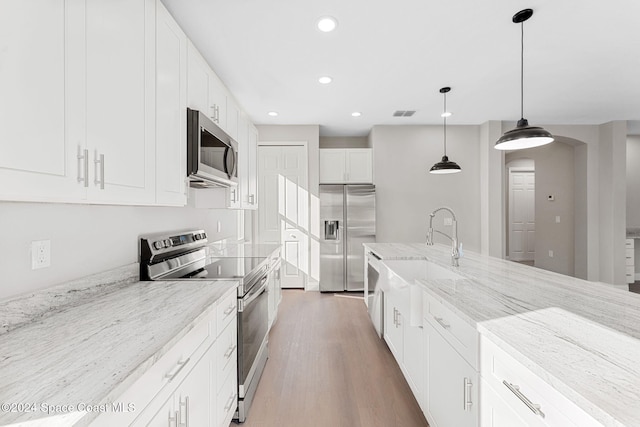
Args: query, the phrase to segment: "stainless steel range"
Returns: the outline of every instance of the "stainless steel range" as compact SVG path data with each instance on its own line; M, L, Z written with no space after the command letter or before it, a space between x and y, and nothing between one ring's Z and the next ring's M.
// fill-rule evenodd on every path
M235 419L244 422L268 356L268 305L267 282L270 273L279 267L279 258L261 257L253 257L221 258L208 255L206 233L201 230L149 235L140 237L140 280L201 280L232 279L240 281L238 290L238 408Z

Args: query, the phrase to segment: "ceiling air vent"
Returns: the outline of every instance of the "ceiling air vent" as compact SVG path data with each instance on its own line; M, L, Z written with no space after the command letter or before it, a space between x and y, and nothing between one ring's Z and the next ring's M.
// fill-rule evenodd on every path
M394 118L395 117L410 117L414 115L416 111L414 110L398 110L393 113Z

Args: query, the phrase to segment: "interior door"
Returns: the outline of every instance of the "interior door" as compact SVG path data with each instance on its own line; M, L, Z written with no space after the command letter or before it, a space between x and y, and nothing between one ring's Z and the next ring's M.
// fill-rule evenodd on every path
M509 256L512 261L533 261L535 256L535 172L532 170L510 170L509 175L509 223L510 227L509 232Z
M309 241L308 237L309 227L309 202L306 147L302 145L261 145L258 149L258 177L261 200L258 211L258 240L262 243L277 243L282 245L283 266L281 272L282 288L304 288L309 271Z

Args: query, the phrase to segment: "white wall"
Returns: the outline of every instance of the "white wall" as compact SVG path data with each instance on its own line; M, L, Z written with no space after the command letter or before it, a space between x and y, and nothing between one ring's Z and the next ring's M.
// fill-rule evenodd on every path
M425 242L430 212L441 206L450 207L456 214L458 221L458 235L465 248L477 252L481 250L480 237L481 224L480 213L480 126L447 126L447 152L449 159L461 165L462 172L449 175L430 175L429 170L433 164L440 161L443 154L443 134L441 126L374 126L370 136L374 154L374 168L377 199L376 216L378 242ZM434 228L450 234L450 226L443 225L445 215L439 213L434 220ZM436 241L447 243L446 238L436 235Z
M2 236L0 240L0 298L46 288L64 282L129 264L138 262L138 236L142 234L202 227L208 234L210 241L229 238L235 240L237 224L237 212L230 210L214 210L189 208L115 206L0 202L0 224ZM32 271L30 247L33 240L51 240L51 267ZM221 234L217 232L217 220L222 224Z
M540 147L509 152L504 158L507 165L515 165L516 159L532 159L535 167L535 266L541 268L567 275L574 275L574 158L573 147L560 141ZM548 195L553 195L555 200L549 202ZM560 216L560 223L556 223L556 216ZM553 251L553 257L549 256L549 250Z

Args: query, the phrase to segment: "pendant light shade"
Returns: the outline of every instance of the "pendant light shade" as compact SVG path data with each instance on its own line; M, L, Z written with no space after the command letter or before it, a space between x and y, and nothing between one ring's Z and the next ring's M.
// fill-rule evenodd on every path
M454 173L461 172L461 168L456 162L450 161L446 153L446 119L447 115L446 104L446 94L452 89L449 87L445 87L440 89L440 93L444 94L444 110L442 116L444 120L444 124L443 128L444 136L443 140L444 154L440 162L438 162L432 166L429 172L433 174L449 174Z
M550 133L541 127L529 126L527 119L524 118L523 109L524 102L523 100L524 74L523 70L524 66L524 21L528 20L533 14L533 9L524 9L515 14L512 19L513 22L521 24L521 118L518 122L516 128L506 132L495 144L495 149L506 150L515 150L540 146L553 142L554 138Z

